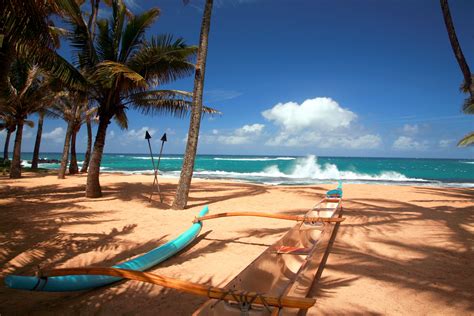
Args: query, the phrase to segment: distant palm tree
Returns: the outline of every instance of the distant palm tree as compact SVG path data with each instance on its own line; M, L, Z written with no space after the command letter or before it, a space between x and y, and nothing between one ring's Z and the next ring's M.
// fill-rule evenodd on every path
M1 113L0 114L0 131L4 130L6 131L6 135L4 147L3 158L4 162L5 161L9 159L8 151L9 153L9 145L11 134L16 131L16 126L14 118L7 114Z
M187 142L185 155L176 194L172 207L175 209L184 209L187 203L194 167L199 135L202 109L202 99L204 86L205 70L208 46L208 39L210 28L213 0L206 0L202 21L199 44L195 73L193 96L193 104Z
M34 148L31 166L32 169L37 169L38 167L39 155L39 151L40 149L42 134L45 112L42 110L38 112L38 118L37 131Z
M16 132L14 148L10 174L10 178L19 178L21 175L21 147L23 128L24 124L30 125L30 121L27 120L28 115L35 113L43 109L51 103L51 99L55 96L48 87L46 78L40 72L37 66L28 64L25 60L18 59L12 64L7 82L9 87L4 88L1 92L0 112L8 114L16 125Z
M71 92L66 95L62 96L58 102L51 106L47 113L50 116L63 119L67 123L67 127L60 166L57 178L64 179L69 159L69 152L71 152L71 161L69 165L69 173L74 174L78 173L78 169L76 153L76 137L81 127L86 121L90 121L91 116L95 115L97 108L88 108L88 103L85 94L77 91L75 92Z
M458 40L455 30L453 22L451 16L449 8L448 0L440 0L441 7L447 31L454 54L463 74L464 81L460 89L465 93L469 93L470 95L465 101L463 108L463 112L467 114L474 114L474 89L473 76L467 63ZM474 132L469 133L471 134L466 135L463 139L459 141L458 146L466 146L474 144Z
M92 137L93 139L92 132L92 124L90 118L86 119L87 139L87 143L86 150L84 158L84 161L80 171L82 173L84 173L88 171L88 167L89 165L92 148Z
M89 97L97 102L99 123L89 167L86 190L86 197L98 197L102 195L99 181L100 167L106 136L107 128L113 118L120 127L125 129L129 126L126 111L130 107L147 114L165 113L183 117L191 108L190 94L184 91L151 89L149 88L168 83L191 74L194 69L191 59L196 53L196 47L187 46L182 39L175 40L169 35L153 37L149 40L145 40L145 31L152 25L159 15L159 9L151 9L139 15L132 15L121 0L112 0L112 16L110 20L102 19L97 21L96 41L91 41L92 37L78 5L70 4L67 13L68 21L73 27L70 38L72 44L78 51L77 63L84 69L90 85ZM217 111L208 108L202 110L212 113Z

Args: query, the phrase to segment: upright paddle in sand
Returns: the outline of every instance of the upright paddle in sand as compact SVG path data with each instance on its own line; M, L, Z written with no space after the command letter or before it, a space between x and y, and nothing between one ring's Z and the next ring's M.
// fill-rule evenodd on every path
M155 188L155 185L159 194L161 204L163 200L158 181L158 170L164 145L164 144L167 140L166 134L165 132L160 140L162 141L157 165L155 166L154 158L152 152L150 140L152 138L148 131L146 131L145 138L148 142L150 153L154 171L154 179L152 187L152 189L149 200L151 201Z

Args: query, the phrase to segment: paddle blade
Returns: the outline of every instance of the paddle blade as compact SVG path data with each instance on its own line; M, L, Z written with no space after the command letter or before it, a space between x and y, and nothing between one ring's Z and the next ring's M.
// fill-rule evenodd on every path
M167 141L167 137L165 132L160 140L163 142L166 142Z
M145 138L146 140L147 138L147 140L152 138L148 131L146 131Z

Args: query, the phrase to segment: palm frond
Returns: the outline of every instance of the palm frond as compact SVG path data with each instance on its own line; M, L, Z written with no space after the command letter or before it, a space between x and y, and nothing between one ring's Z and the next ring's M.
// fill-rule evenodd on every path
M465 101L463 105L462 111L466 114L474 114L474 98L473 96L469 96Z
M192 93L178 90L154 90L152 91L148 91L138 92L129 96L127 104L131 104L131 106L145 114L149 114L153 115L158 114L167 114L178 117L185 117L190 111L193 103L189 100L192 96ZM203 113L212 115L221 113L219 111L203 105Z
M470 146L474 145L474 132L472 132L467 135L463 137L464 138L460 140L457 145L461 147Z
M122 62L126 62L130 55L141 45L146 29L150 27L154 23L158 17L160 12L158 8L152 8L142 14L131 17L125 27L125 29L122 35L121 48L119 59Z
M74 88L83 89L87 86L87 82L83 75L70 63L55 51L48 48L42 48L34 51L27 46L18 46L17 49L18 54L38 65L43 69L61 81L65 85Z
M109 61L105 61L100 63L95 67L95 71L91 76L91 81L99 82L102 86L107 88L111 88L117 78L126 81L130 84L135 87L147 87L147 83L143 77L125 65L117 62Z
M75 52L74 57L76 58L75 63L82 68L91 68L97 61L97 56L87 24L82 14L79 4L74 0L57 0L65 13L66 20L72 27L72 32L70 32L68 37Z
M122 36L123 28L125 22L127 9L122 0L116 0L112 2L112 12L113 10L112 21L114 23L111 23L112 27L111 34L113 51L114 53L114 58L111 60L118 61L119 51L120 44Z
M187 46L183 39L179 38L174 41L172 35L161 35L163 36L153 37L150 42L145 43L129 60L127 64L130 68L141 74L148 82L154 85L158 85L165 84L190 75L194 72L194 65L191 61L197 53L197 47L193 46Z
M34 123L33 121L29 120L24 120L24 124L31 128L33 128L35 124Z
M125 112L125 108L123 107L119 107L115 114L114 119L118 126L123 130L129 129L128 128L128 120L127 116Z
M110 30L109 21L106 19L100 19L97 23L98 30L98 34L96 38L97 52L100 61L109 60L113 60L114 56L113 41L110 34Z

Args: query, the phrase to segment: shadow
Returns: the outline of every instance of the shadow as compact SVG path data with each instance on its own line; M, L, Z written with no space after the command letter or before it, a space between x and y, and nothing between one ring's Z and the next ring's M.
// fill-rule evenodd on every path
M313 287L310 296L330 302L336 298L344 288L351 287L352 291L385 291L378 288L358 288L356 284L365 279L364 284L372 284L368 280L394 288L410 290L414 293L425 293L438 302L444 302L445 306L464 306L467 313L474 311L474 254L473 250L474 240L474 232L472 228L474 224L474 189L413 187L409 191L416 194L416 198L411 200L406 199L374 198L353 198L344 200L344 215L346 219L338 228L337 239L332 242L331 255L327 259L325 271ZM338 308L324 310L328 313L341 312ZM430 202L429 208L422 205L426 202ZM348 314L354 312L347 309ZM430 197L424 200L425 195Z

